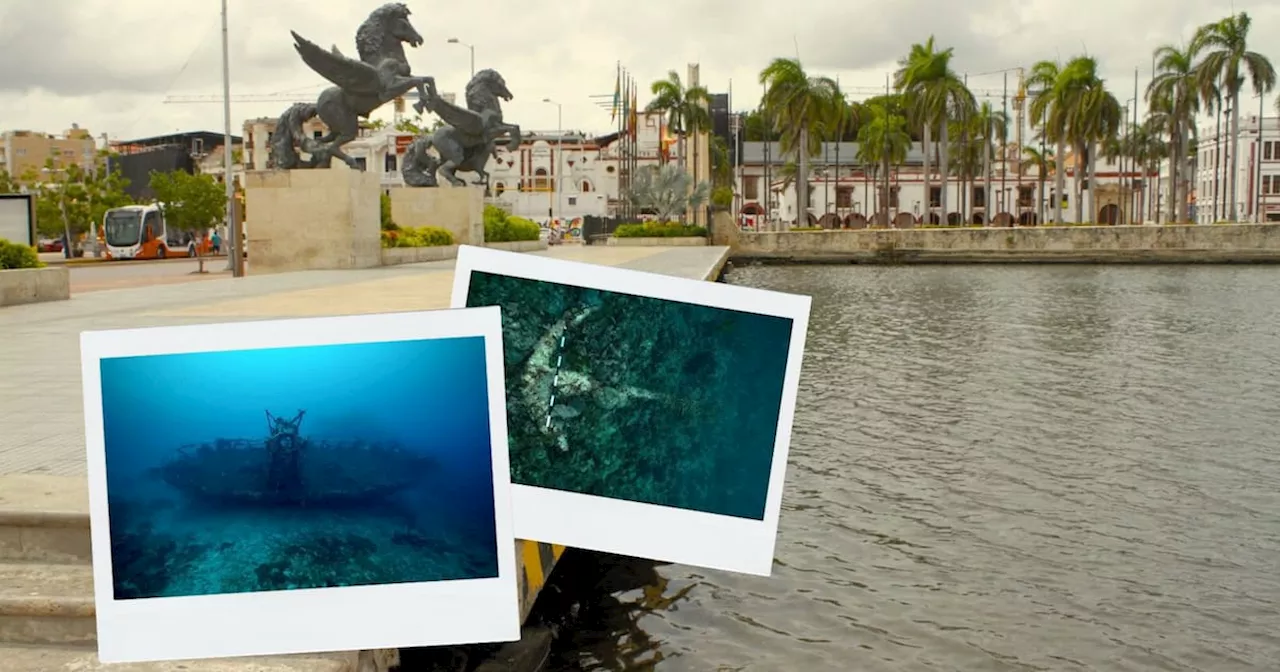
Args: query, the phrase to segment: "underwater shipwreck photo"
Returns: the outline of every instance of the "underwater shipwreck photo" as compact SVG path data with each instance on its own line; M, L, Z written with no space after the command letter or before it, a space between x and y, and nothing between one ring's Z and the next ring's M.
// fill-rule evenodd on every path
M764 515L793 320L784 318L483 272L473 270L468 289L467 306L499 305L502 311L512 483L758 520Z
M111 358L101 360L107 493L115 599L185 596L498 577L489 405L483 336Z

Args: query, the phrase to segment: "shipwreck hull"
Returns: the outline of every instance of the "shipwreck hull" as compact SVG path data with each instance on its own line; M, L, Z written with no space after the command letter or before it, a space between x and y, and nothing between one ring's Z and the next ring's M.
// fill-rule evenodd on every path
M263 441L224 441L214 447L184 448L179 457L159 469L165 482L189 497L214 503L289 506L351 505L369 503L389 497L417 483L432 463L429 459L411 452L359 443L309 442L300 454L298 482L286 489L270 486L271 455Z

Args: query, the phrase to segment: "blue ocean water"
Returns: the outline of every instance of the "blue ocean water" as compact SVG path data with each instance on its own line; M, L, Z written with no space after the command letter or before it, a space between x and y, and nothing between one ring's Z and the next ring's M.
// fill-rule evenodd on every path
M115 594L120 599L496 577L498 573L484 337L470 337L114 358L101 361L107 481ZM277 420L298 420L295 453L285 433L267 443Z
M473 271L466 305L502 307L511 477L513 483L758 520L764 518L794 321L786 318L571 285Z

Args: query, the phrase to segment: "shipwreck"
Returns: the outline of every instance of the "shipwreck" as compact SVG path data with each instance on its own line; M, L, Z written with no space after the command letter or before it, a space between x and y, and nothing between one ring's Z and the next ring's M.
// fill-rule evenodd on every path
M306 411L300 411L292 419L273 415L267 411L267 436L263 439L219 439L212 443L185 445L178 451L178 456L158 469L164 481L193 499L211 502L305 507L344 504L365 504L386 498L415 484L432 463L429 458L392 443L320 440L303 437L300 430Z

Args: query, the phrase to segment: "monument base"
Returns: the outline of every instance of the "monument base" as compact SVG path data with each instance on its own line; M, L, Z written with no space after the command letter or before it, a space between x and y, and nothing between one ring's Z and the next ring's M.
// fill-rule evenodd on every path
M248 273L253 275L308 270L369 268L381 265L380 200L381 187L378 174L351 170L336 164L328 169L249 171L246 176L245 188L248 253Z
M432 226L451 231L455 244L484 245L484 192L483 187L470 185L463 187L397 187L390 190L393 222L404 227Z

